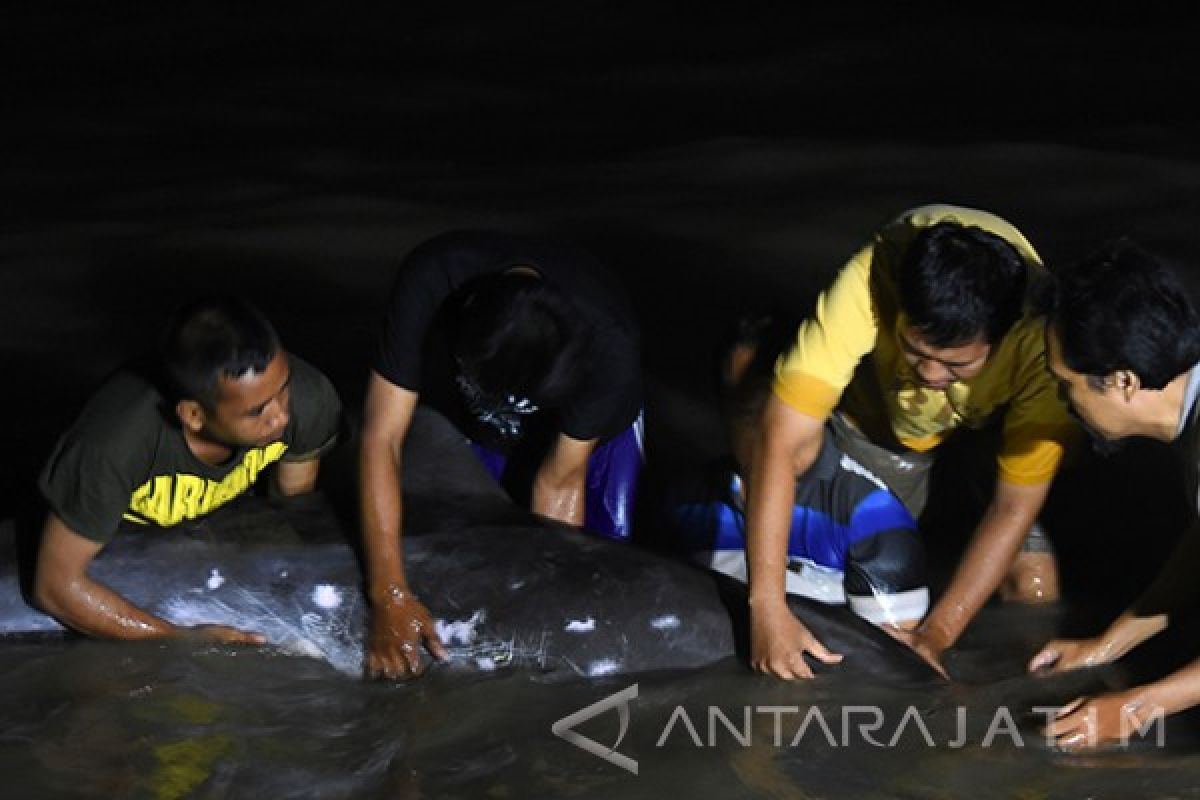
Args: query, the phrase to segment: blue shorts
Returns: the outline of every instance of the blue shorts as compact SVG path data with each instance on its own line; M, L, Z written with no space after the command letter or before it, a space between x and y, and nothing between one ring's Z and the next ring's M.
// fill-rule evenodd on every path
M928 609L929 595L926 583L924 550L915 521L902 502L872 473L838 448L828 428L818 459L797 482L788 547L787 592L831 603L847 603L856 613L874 622L903 622L920 619ZM674 506L671 515L689 555L704 565L746 582L744 494L739 475L730 475L723 496Z
M626 430L609 440L598 445L589 458L585 482L585 507L584 528L616 540L628 540L632 534L632 520L638 482L644 462L644 430L643 413ZM508 464L507 456L472 441L471 448L496 481L502 481Z

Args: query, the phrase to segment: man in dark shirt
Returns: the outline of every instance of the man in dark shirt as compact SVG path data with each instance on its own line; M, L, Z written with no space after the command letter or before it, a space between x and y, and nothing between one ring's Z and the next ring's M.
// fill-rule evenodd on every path
M498 477L530 448L538 448L529 494L533 512L620 539L628 537L630 509L641 460L641 390L637 330L625 295L589 255L553 243L487 232L454 232L437 237L416 248L404 262L393 291L367 393L360 467L363 531L372 615L367 662L368 674L395 677L418 675L422 668L418 648L422 640L438 658L444 654L427 609L408 589L402 558L401 452L419 399L443 412L467 435L492 473Z
M1093 435L1109 441L1137 435L1171 443L1182 454L1188 505L1197 504L1200 481L1200 317L1179 277L1157 259L1124 239L1058 275L1056 296L1046 329L1047 366L1073 410ZM1193 615L1200 592L1195 576L1200 564L1200 511L1181 535L1176 551L1144 594L1100 635L1087 639L1050 641L1030 662L1030 670L1064 670L1114 661L1157 634ZM1080 700L1062 709L1047 731L1065 749L1084 749L1142 733L1160 715L1176 713L1200 704L1200 658L1181 669L1145 685Z
M213 298L194 303L179 312L168 330L157 381L127 370L116 373L92 398L73 427L61 437L41 476L39 485L50 507L43 532L34 590L36 603L67 626L90 635L126 639L189 636L224 642L262 643L257 633L216 625L181 628L146 611L88 575L88 567L124 521L167 528L205 515L245 492L269 468L277 492L289 496L310 491L315 485L321 455L335 443L341 417L340 401L328 380L311 366L284 351L268 320L241 299Z

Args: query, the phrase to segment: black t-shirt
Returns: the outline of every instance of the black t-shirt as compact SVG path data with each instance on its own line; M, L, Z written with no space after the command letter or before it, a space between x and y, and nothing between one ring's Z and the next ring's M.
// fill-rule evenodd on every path
M166 527L207 514L243 493L255 482L261 472L276 461L305 461L319 456L335 444L342 420L341 404L329 380L312 366L290 354L290 420L280 440L266 446L240 448L223 464L214 466L201 461L190 451L177 421L152 382L138 372L123 370L112 376L90 400L74 425L60 438L41 475L38 485L52 509L72 530L96 542L108 542L124 519Z
M469 427L453 381L454 370L450 347L454 313L465 298L463 288L478 277L529 266L573 303L579 315L587 342L585 375L561 408L553 409L559 431L577 440L609 439L627 428L637 416L642 404L638 333L629 302L623 290L592 256L570 247L542 240L481 231L465 231L443 234L420 245L405 259L393 289L373 369L394 385L422 394L422 401L435 407L468 431Z

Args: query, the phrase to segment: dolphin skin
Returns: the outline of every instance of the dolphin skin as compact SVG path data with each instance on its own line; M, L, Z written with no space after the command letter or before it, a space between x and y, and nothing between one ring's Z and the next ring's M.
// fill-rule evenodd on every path
M419 413L406 451L405 560L414 591L428 604L451 656L449 667L488 671L520 665L566 677L604 675L704 666L746 651L746 612L744 587L685 563L547 522L514 506L474 460L461 435L435 413ZM191 526L173 530L123 529L94 562L91 574L135 602L177 624L219 623L259 631L280 651L323 658L344 674L361 674L366 611L359 560L331 506L318 495L281 501L247 497ZM907 685L939 680L914 654L847 610L797 598L792 605L797 614L830 648L848 655L841 669ZM0 534L0 635L57 634L62 626L24 602L16 566L14 534L9 527Z

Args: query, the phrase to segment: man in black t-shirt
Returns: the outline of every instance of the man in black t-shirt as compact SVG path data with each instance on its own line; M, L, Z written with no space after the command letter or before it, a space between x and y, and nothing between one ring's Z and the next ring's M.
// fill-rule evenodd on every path
M40 488L50 506L40 549L34 590L36 603L66 626L90 635L126 639L189 636L224 642L262 643L259 634L216 625L181 628L142 609L88 575L89 566L123 521L168 527L204 516L246 491L269 467L276 491L289 496L313 490L321 456L335 443L341 420L341 405L331 383L313 367L284 351L268 320L245 302L227 297L196 302L179 312L167 332L163 356L155 380L128 370L117 373L93 396L72 428L60 439L40 478Z
M417 247L404 262L393 291L367 393L361 459L362 518L372 616L367 663L369 674L403 678L421 672L419 645L423 640L436 657L444 654L427 609L408 589L402 558L401 451L419 399L443 412L465 433L492 474L500 479L533 449L536 463L529 492L532 511L621 540L629 535L630 508L641 463L641 386L637 328L625 294L589 255L549 242L478 231L443 234Z

